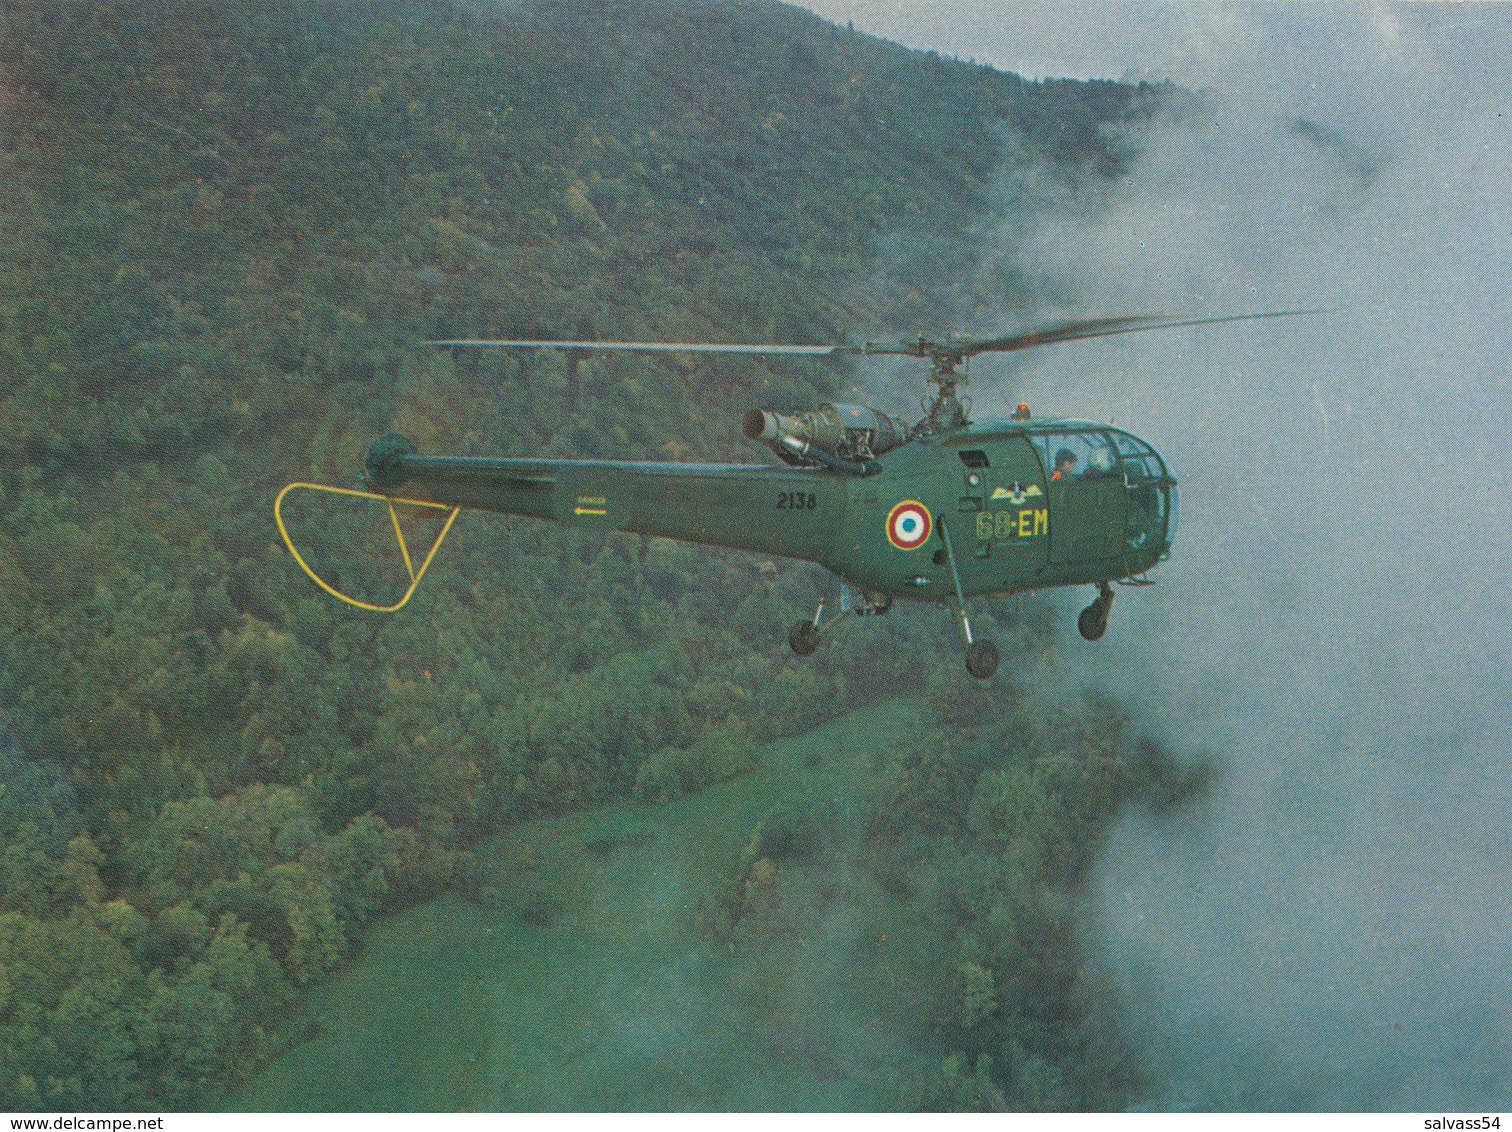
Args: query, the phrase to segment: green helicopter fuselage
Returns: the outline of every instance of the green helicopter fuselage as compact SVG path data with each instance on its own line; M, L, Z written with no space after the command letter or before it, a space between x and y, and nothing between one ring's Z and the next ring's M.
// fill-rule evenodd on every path
M1177 486L1154 448L1125 431L1086 421L1036 420L973 423L916 437L866 462L865 474L850 468L422 456L401 438L385 438L370 453L365 481L370 490L604 531L623 531L812 561L873 594L945 602L968 596L1112 581L1141 574L1169 554L1175 531Z

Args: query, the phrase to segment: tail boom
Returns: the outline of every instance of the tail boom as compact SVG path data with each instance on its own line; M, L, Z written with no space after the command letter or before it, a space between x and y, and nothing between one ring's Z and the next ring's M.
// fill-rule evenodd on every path
M842 522L846 496L841 477L832 471L759 466L610 461L428 457L376 447L369 457L367 484L388 495L399 491L447 505L550 520L587 529L630 532L765 553L823 561Z

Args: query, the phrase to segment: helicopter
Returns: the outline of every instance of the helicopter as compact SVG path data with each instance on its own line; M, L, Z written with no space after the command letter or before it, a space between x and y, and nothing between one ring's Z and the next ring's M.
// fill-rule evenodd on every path
M948 605L954 614L971 676L989 679L1000 664L995 643L974 632L966 605L970 598L1091 584L1097 594L1077 619L1080 636L1095 642L1106 633L1115 585L1150 586L1149 570L1170 556L1178 519L1177 481L1154 446L1126 430L1090 421L1034 417L1022 402L1009 419L972 421L959 389L968 384L970 358L1116 334L1317 313L1280 311L1201 318L1146 314L1059 321L1008 336L835 345L804 345L512 339L435 339L426 344L451 350L496 349L830 357L891 355L927 360L933 393L923 402L924 416L915 425L865 406L831 401L802 414L752 408L741 416L741 433L776 454L777 465L422 456L408 438L389 432L367 452L360 491L296 482L285 487L274 504L278 526L298 564L328 593L361 608L389 613L407 603L461 510L472 509L544 519L601 532L624 531L806 560L840 579L840 611L825 622L823 596L813 615L791 626L787 642L798 657L814 653L825 630L844 617L884 615L898 598ZM384 607L339 593L307 565L287 532L280 509L285 496L299 487L387 501L412 584L398 603ZM399 503L448 511L445 525L416 571L393 505Z

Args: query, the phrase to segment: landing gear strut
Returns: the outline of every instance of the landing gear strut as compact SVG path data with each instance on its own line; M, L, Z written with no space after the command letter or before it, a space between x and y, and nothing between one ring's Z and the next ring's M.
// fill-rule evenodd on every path
M860 616L872 616L886 614L894 602L891 596L861 589L853 605L846 585L842 581L840 592L841 613L829 621L832 625L850 612ZM811 656L816 650L821 640L820 634L825 602L821 599L812 618L801 621L793 625L788 634L788 642L794 653L801 657Z
M967 647L965 660L968 673L979 679L989 679L995 672L999 663L998 650L990 640L975 640L966 610L964 594L961 585L948 527L942 520L939 527L952 577L956 599L956 612L960 628Z
M1099 640L1105 633L1114 593L1110 585L1106 581L1099 584L1099 596L1079 614L1078 629L1082 637L1089 641Z

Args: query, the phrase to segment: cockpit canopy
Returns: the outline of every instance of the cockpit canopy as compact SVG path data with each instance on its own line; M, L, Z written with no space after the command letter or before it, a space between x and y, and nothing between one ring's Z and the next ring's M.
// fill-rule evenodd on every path
M1031 435L1054 495L1055 489L1070 490L1077 496L1095 491L1103 509L1115 505L1100 484L1117 485L1116 496L1122 498L1126 524L1125 547L1132 552L1153 545L1167 553L1174 540L1178 507L1176 486L1162 458L1148 443L1125 431L1091 422L1048 422Z
M1168 478L1163 461L1150 445L1129 433L1108 427L1068 424L1063 430L1037 432L1033 438L1050 480L1076 477L1092 478L1122 474L1131 480L1153 481Z

